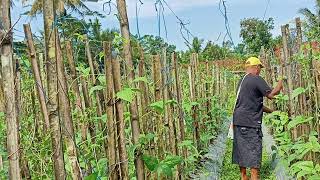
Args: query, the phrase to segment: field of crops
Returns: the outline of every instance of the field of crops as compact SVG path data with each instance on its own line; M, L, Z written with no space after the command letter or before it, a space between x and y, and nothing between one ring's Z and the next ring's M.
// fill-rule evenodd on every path
M1 55L0 88L0 179L84 179L88 180L105 179L191 179L215 177L219 179L240 179L239 168L231 163L232 140L227 139L228 127L232 117L238 83L244 73L243 62L250 54L236 55L224 47L210 53L223 55L210 56L204 51L177 52L164 42L154 45L158 39L150 36L138 40L130 34L125 0L117 0L120 31L107 32L102 30L98 21L87 23L67 15L54 8L54 2L50 0L41 2L44 24L44 32L40 39L27 23L21 31L24 35L24 41L13 42L11 30L14 25L11 21L10 6L9 0L0 2L1 13L0 40ZM273 101L265 100L265 104L276 111L264 116L264 133L270 135L263 152L263 162L260 179L278 179L282 178L320 180L320 107L320 54L318 41L309 38L311 31L303 31L301 19L296 17L294 26L285 25L281 27L282 34L276 47L261 47L259 56L265 66L261 76L273 87L280 78L284 79L284 89Z

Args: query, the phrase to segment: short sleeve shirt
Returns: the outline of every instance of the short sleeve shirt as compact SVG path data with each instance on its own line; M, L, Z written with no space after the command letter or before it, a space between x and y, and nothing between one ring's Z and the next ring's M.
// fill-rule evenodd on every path
M241 87L237 87L241 89L240 90L238 98L235 107L233 115L233 125L252 127L256 127L260 128L261 127L263 112L263 97L269 94L272 89L268 85L263 78L257 75L248 74L248 75L244 77Z

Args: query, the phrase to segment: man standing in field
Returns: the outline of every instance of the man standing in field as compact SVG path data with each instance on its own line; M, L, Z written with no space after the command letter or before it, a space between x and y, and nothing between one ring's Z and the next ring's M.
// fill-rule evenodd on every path
M237 94L237 99L233 115L233 123L234 127L233 130L234 134L233 141L233 145L232 162L239 165L240 167L241 176L242 180L248 180L246 173L246 168L251 168L251 180L259 180L259 170L261 166L262 154L262 134L261 127L263 112L271 113L273 111L263 105L263 97L267 97L269 99L273 99L275 95L279 94L283 86L282 84L282 80L280 80L275 88L271 89L262 77L259 76L261 69L263 66L260 60L255 57L250 57L246 62L245 66L246 68L246 74L240 82Z

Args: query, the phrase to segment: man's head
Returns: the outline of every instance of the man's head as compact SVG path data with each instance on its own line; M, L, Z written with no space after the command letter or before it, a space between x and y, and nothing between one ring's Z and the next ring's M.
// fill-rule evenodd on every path
M246 72L254 75L259 75L261 70L262 67L263 69L263 65L259 59L255 57L251 57L249 58L248 58L245 64L246 70Z

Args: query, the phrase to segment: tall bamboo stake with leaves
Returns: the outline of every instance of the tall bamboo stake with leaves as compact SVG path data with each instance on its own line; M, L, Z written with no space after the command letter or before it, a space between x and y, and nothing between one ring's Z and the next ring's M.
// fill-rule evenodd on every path
M58 95L57 97L58 89L57 73L56 58L56 53L55 42L56 40L54 28L55 23L54 22L55 17L54 4L53 0L43 0L43 7L44 29L45 38L46 58L47 69L48 77L47 75L48 91L48 98L47 107L49 116L51 136L52 142L53 155L53 159L55 179L61 180L66 178L66 174L64 166L64 158L63 156L61 134L60 119L58 111Z
M178 107L179 105L178 112L179 123L180 135L179 141L180 143L183 142L185 139L185 132L184 117L184 113L182 107L182 91L181 86L182 86L180 78L180 70L176 55L175 53L173 60L174 62L174 67L175 73L174 71L175 77L176 88ZM183 155L183 157L186 157L187 155L187 149L185 148L182 149Z
M289 25L287 24L283 26L281 26L282 35L283 53L283 62L282 66L285 67L285 74L287 77L286 86L286 91L288 95L288 105L287 103L288 111L288 115L290 118L293 114L293 108L292 96L291 94L293 90L292 79L292 75L291 70L292 64L291 66L290 60L291 52L288 46L289 36ZM296 139L297 137L297 130L295 127L292 131L293 135L293 139Z
M82 172L81 174L77 153L77 151L75 139L73 123L72 119L70 103L68 93L68 87L66 78L65 73L65 69L63 59L58 32L57 29L55 33L56 35L56 45L57 67L58 85L59 107L59 113L63 116L61 117L63 124L62 130L63 129L67 152L69 160L71 164L72 170L71 168L72 178L73 180L77 180L82 179Z
M140 81L139 83L139 87L142 92L140 96L141 112L143 113L141 113L144 118L140 118L143 120L141 120L143 129L143 133L144 131L145 135L148 131L148 116L145 115L148 113L147 106L149 103L148 94L147 83L143 81ZM144 77L146 76L145 69L145 60L143 48L140 45L139 47L140 60L139 65L139 77Z
M106 99L105 97L106 102L107 124L107 131L108 153L109 171L109 176L111 180L115 180L119 178L118 177L116 166L117 151L116 142L116 135L117 137L116 128L116 124L114 118L114 87L112 69L112 64L111 47L111 43L105 42L103 42L105 67L106 87Z
M73 49L71 43L71 41L67 41L65 42L66 46L66 54L67 60L70 70L70 74L72 82L71 84L73 91L75 95L75 107L78 113L77 119L75 122L79 124L80 124L81 134L82 140L84 140L84 142L87 138L87 134L86 134L88 127L87 127L85 122L81 122L80 118L83 118L84 116L84 107L82 103L82 100L80 92L78 74L77 76L76 66L74 60Z
M44 121L45 129L47 132L50 128L49 117L45 98L44 89L41 78L41 74L38 67L38 60L36 50L34 46L30 24L24 24L24 29L27 42L28 50L31 61L32 71L33 71L35 83L37 88L38 100L39 100L43 116Z
M119 158L120 162L119 163L121 171L121 175L120 178L124 180L126 180L129 178L128 175L128 157L125 146L126 144L125 134L124 129L125 131L124 113L123 104L122 100L118 99L115 104L116 108L116 121L117 126L118 138L117 143L118 141L119 154ZM112 59L112 73L115 93L120 92L122 87L121 86L121 81L120 64L118 59Z
M13 54L11 34L11 25L10 4L10 0L2 0L0 3L0 15L3 27L1 27L0 31L7 32L4 38L9 37L9 41L5 42L1 39L0 49L1 63L1 68L3 80L4 103L5 105L5 117L7 124L7 147L9 163L9 178L14 179L21 180L20 171L20 167L19 163L20 155L19 147L18 116L16 106L15 88L14 81L15 78L14 73L15 62L13 62Z
M162 94L162 90L161 86L162 82L161 77L161 66L160 57L159 55L155 55L154 57L153 55L153 72L154 90L154 96L155 102L159 102L161 100ZM156 122L155 124L158 137L157 148L160 159L161 157L162 159L163 155L161 152L163 152L164 148L163 136L162 133L163 129L162 116L158 114L156 114Z
M135 88L136 86L133 82L135 76L134 73L134 69L132 57L132 52L130 38L129 22L128 21L126 6L126 1L124 0L117 0L118 18L119 16L121 34L123 37L125 41L123 47L124 59L126 60L127 70L128 79L129 83L132 83L132 88ZM138 144L139 142L140 130L139 123L139 119L137 105L137 99L136 96L130 104L131 127L132 129L132 139L134 144ZM135 154L135 159L136 175L138 180L140 180L144 179L144 164L142 158L141 159L142 155L141 149L137 148Z

